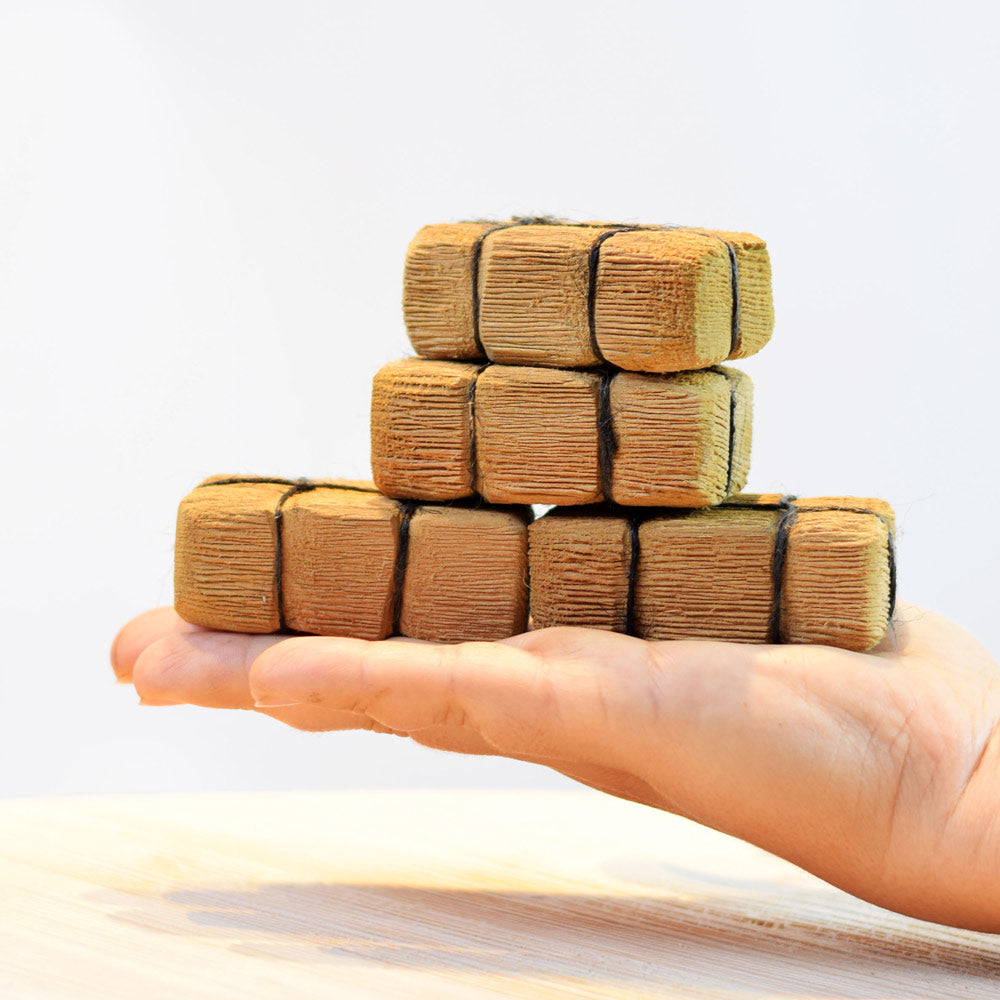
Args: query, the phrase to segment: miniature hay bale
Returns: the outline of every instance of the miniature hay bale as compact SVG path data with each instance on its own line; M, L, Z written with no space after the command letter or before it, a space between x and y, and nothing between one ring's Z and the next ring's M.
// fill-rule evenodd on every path
M403 314L414 350L423 357L454 360L485 358L499 363L560 367L590 367L605 363L629 370L659 373L704 368L724 360L750 356L767 344L774 326L770 264L765 242L750 234L681 227L621 226L604 223L562 223L550 220L515 220L425 226L408 247L404 275Z
M523 508L445 508L402 503L379 494L371 485L333 481L298 481L216 477L195 488L179 505L175 562L175 608L184 620L210 628L255 633L286 631L376 639L396 633L443 641L498 638L524 631L527 621L527 525L531 512Z
M374 378L372 410L372 469L378 489L392 497L434 500L462 499L479 494L491 503L587 504L609 498L626 505L700 507L716 504L744 486L749 466L752 417L752 383L746 375L728 367L663 376L611 371L596 372L496 365L479 368L473 364L410 359L385 365Z
M529 529L532 628L574 624L629 632L650 639L697 638L761 643L769 641L823 643L860 651L868 650L884 637L894 601L894 523L891 509L881 500L838 497L781 502L778 497L744 496L708 510L647 513L617 509L552 511ZM785 534L783 557L776 555L779 531Z

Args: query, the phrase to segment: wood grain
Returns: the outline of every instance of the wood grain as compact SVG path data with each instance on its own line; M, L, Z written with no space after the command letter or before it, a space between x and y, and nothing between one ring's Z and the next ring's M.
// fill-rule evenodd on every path
M780 997L786 1000L984 1000L998 995L1000 944L995 936L955 930L899 916L854 899L771 855L686 820L591 792L355 791L7 801L0 805L0 992L13 1000L124 1000L181 996L195 1000L270 1000L275 997L400 998L672 998L715 1000ZM338 739L327 740L334 768Z

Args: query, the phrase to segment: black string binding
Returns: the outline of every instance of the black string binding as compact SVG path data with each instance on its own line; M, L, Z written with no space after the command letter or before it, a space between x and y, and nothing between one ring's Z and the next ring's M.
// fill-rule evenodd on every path
M279 631L283 633L290 631L286 619L284 607L283 578L283 507L287 500L298 494L311 491L317 488L315 484L305 480L299 480L294 483L282 494L277 503L274 512L276 534L275 549L275 581L276 599L279 622Z
M717 373L724 377L728 384L729 390L729 422L728 461L726 479L725 497L731 496L733 490L734 462L735 454L736 432L737 382L729 373L722 369L714 369Z
M794 495L786 495L776 503L745 503L737 500L718 504L718 509L776 511L781 513L776 526L775 541L772 557L772 602L769 616L767 642L774 644L783 642L781 614L785 568L787 559L790 531L799 513L840 511L873 516L883 523L887 530L887 556L889 579L888 619L891 624L896 608L897 578L897 564L894 533L888 519L876 511L859 507L798 506ZM625 518L629 533L630 553L626 577L627 591L623 632L635 636L635 604L640 553L639 533L642 524L648 519L663 515L663 510L646 509L642 511L634 511ZM680 514L680 509L666 509L670 515Z
M480 331L480 323L481 301L479 294L479 277L480 263L483 245L487 236L497 231L532 224L553 224L553 220L531 217L516 217L510 221L494 225L480 234L473 246L471 265L473 331L473 337L479 357L490 357L482 341Z
M208 480L201 483L195 488L243 484L277 485L294 486L308 486L308 490L302 489L297 492L306 492L317 489L331 489L374 494L379 492L375 487L349 483L315 481L304 478L296 479L288 479L276 477L267 477L247 476Z
M597 428L598 434L598 468L602 494L606 501L613 502L613 462L618 446L611 408L611 384L615 376L615 371L604 367L599 373L598 412Z
M740 310L741 306L738 266L738 262L735 248L730 242L715 234L709 234L720 240L727 248L730 260L730 278L732 299L731 314L731 330L730 357L737 353L741 346Z
M728 357L732 357L740 349L742 340L740 320L740 313L741 301L737 253L733 244L717 233L678 225L649 226L649 228L667 231L686 229L719 241L726 247L729 259L730 271L731 304L730 327L730 349Z
M779 501L778 506L782 513L777 523L775 543L772 560L772 603L768 626L768 642L774 644L782 642L781 606L783 591L783 581L790 529L797 517L798 511L794 502L797 498L788 494Z
M402 606L402 600L409 555L410 532L412 517L420 506L419 502L410 500L400 502L401 518L397 546L397 552L393 575L392 612L392 634L397 635L401 634L400 629Z
M640 550L639 529L642 518L642 514L634 513L627 520L630 543L630 553L627 574L627 583L626 604L624 616L624 634L635 635L635 601Z
M610 367L599 369L597 426L598 446L598 471L601 490L605 500L612 501L613 461L618 447L610 401L611 384L618 370ZM477 483L479 476L475 407L478 376L491 365L481 365L475 372L470 382L468 393L469 417L469 469L472 493L479 498ZM234 480L241 483L247 480Z
M874 516L886 526L889 585L888 618L891 622L896 608L898 575L895 539L891 524L885 516L868 508L795 506L796 496L786 495L776 503L745 503L735 500L718 504L721 509L780 511L772 559L772 604L768 625L768 643L782 643L781 610L784 572L790 532L799 512L824 511L841 511ZM284 615L283 574L283 505L293 495L318 489L335 489L372 494L379 493L375 488L361 485L329 483L298 479L247 476L210 480L199 484L196 488L242 484L281 485L289 487L280 497L274 511L276 530L275 577L280 632L289 632ZM399 634L403 590L409 553L410 521L421 503L409 500L398 501L402 514L393 573L393 634ZM625 634L635 635L635 597L640 554L639 529L644 520L657 514L651 509L641 512L633 512L627 519L630 541L630 554L627 572L627 590L623 624ZM602 399L608 399L605 387L611 381L602 377ZM670 509L675 515L679 509Z
M587 299L588 331L591 350L598 364L605 365L607 361L600 347L596 333L596 321L595 314L598 272L601 247L605 241L621 233L636 231L636 227L616 226L600 234L591 246L588 263L588 286Z
M679 225L663 225L647 227L634 227L640 229L646 228L663 231L688 230L717 240L725 246L728 254L730 271L731 305L730 324L730 349L728 357L732 357L740 349L742 340L740 320L740 313L741 301L737 253L733 244L717 233Z
M478 476L478 464L475 407L476 389L479 376L489 365L482 365L476 369L470 382L468 393L469 417L469 456L470 488L473 494L478 494L477 484Z
M896 605L897 581L897 567L894 532L886 517L876 514L887 527L887 552L889 576L889 607L888 616L890 624L894 616Z
M782 575L788 544L788 532L798 513L825 512L835 511L868 515L876 518L885 525L887 534L887 567L889 576L888 617L890 622L896 610L898 582L897 558L894 530L888 518L882 514L867 508L857 507L809 506L792 504L797 498L793 496L785 496L776 503L744 503L736 499L717 505L722 509L777 511L783 512L777 528L773 573ZM782 528L782 523L789 514L793 515ZM772 607L771 623L775 618L775 608ZM780 583L776 593L780 598ZM780 607L777 611L780 625Z

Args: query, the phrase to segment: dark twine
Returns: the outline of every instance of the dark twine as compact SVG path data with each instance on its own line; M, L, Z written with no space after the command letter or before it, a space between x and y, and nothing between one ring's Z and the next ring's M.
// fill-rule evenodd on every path
M485 238L492 233L501 230L532 224L551 224L542 218L526 217L516 217L509 222L497 224L482 233L477 239L473 246L471 270L473 314L473 338L479 356L489 358L488 354L481 339L480 330L480 320L481 302L479 294L479 275L481 254Z
M469 415L469 457L470 487L473 493L478 493L477 487L478 475L478 452L475 415L475 402L478 377L489 365L482 365L476 369L470 381L468 393Z
M678 225L649 225L633 226L613 225L597 237L589 252L587 303L589 342L597 364L603 365L607 363L597 339L595 315L597 280L601 247L605 241L621 233L641 231L669 231L685 229L718 240L728 249L732 303L730 325L730 357L741 347L740 310L740 291L737 252L733 244L716 233ZM497 231L527 225L565 226L575 228L604 228L596 224L568 222L550 217L516 217L509 222L496 224L482 233L473 244L471 267L473 314L473 337L479 357L491 357L481 338L480 329L481 300L479 294L479 274L482 249L486 237Z
M640 514L634 514L627 519L630 542L630 551L627 575L627 585L626 604L624 616L624 633L630 635L635 635L635 607L636 587L640 552L639 529L642 518Z
M774 549L772 559L772 603L768 621L768 642L774 644L783 642L781 615L783 591L784 574L790 529L796 520L798 511L794 502L798 498L792 495L786 495L779 500L778 505L782 512L777 523Z
M408 500L400 502L401 512L401 521L398 535L397 552L393 576L393 583L392 606L393 611L392 624L392 631L395 636L401 634L400 629L403 593L408 562L412 517L421 504L416 501Z
M250 476L222 479L202 483L196 488L242 484L281 485L289 487L278 499L274 512L276 533L275 548L275 580L276 600L279 622L278 632L292 633L285 618L283 584L283 508L287 500L295 495L320 489L331 489L379 495L379 491L372 487L350 484L323 483L302 478L297 480ZM393 634L398 634L402 607L402 597L409 552L410 524L414 513L422 505L416 501L396 501L401 511L401 518L393 576L393 590L391 598Z
M636 231L636 227L627 227L623 226L614 228L600 234L592 245L589 256L587 304L589 337L591 350L599 364L606 365L607 361L599 345L596 333L596 321L595 317L597 282L597 278L601 248L604 242L620 233Z
M737 382L725 371L721 369L714 370L726 379L729 387L729 424L728 457L725 494L726 498L731 495L733 491L734 461L735 452L736 432Z
M597 427L598 433L598 467L602 494L605 500L612 501L613 475L613 461L618 449L618 442L614 427L610 398L611 388L614 372L604 367L599 374L598 413Z

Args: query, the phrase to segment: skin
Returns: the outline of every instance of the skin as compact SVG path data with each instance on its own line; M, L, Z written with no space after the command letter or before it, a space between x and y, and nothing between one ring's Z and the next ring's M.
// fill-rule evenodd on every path
M185 623L167 608L147 612L126 625L115 640L111 659L119 680L132 683L146 705L181 704L253 710L304 730L366 729L408 737L426 746L463 753L500 755L545 765L601 791L677 813L763 847L859 897L914 917L1000 934L1000 670L985 648L960 627L929 611L903 606L885 643L868 655L819 646L762 646L692 641L656 642L587 629L548 629L497 642L442 645L402 639L374 642L343 638L252 636L208 631Z

